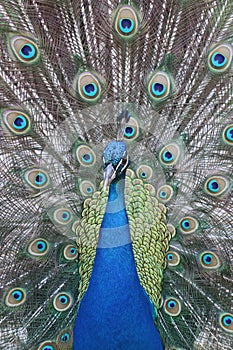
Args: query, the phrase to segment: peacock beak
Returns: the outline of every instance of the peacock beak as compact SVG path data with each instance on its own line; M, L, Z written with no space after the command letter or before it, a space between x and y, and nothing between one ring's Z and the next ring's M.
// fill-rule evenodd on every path
M105 169L104 170L104 185L103 187L105 192L107 187L116 176L116 172L112 164L113 163L109 163Z

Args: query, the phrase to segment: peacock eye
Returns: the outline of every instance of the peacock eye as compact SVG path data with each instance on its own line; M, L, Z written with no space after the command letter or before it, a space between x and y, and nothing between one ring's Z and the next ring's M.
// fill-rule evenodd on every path
M232 124L227 126L226 125L225 129L224 129L222 134L224 143L231 145L233 145L233 126Z
M91 103L95 103L98 101L102 94L101 82L98 76L97 75L87 71L84 72L76 76L74 82L74 87L78 94L81 99L87 102Z
M169 251L167 254L167 258L168 266L177 266L180 262L180 255L177 253L173 251Z
M90 181L86 180L82 181L81 180L79 187L81 194L86 197L89 196L90 196L94 193L95 189L95 188L94 184Z
M180 233L187 234L194 233L198 228L199 225L197 220L193 217L188 216L183 218L182 218L179 223L179 230L182 232Z
M125 140L132 141L136 139L138 137L140 128L139 129L139 125L136 119L132 117L130 117L129 121L125 127L124 130L123 136Z
M54 347L51 345L46 345L42 347L42 350L54 350Z
M139 20L138 16L136 12L132 7L125 5L126 6L121 6L114 17L114 28L116 32L121 38L126 39L130 39L137 33L139 25Z
M156 72L151 78L149 81L148 85L148 89L149 97L151 98L152 102L160 102L167 98L169 96L171 89L171 80L168 74L167 74L163 72Z
M137 169L136 173L138 177L144 180L150 180L153 174L153 172L152 168L146 165L142 165Z
M58 349L57 345L53 342L49 341L44 341L46 342L41 343L37 350L58 350Z
M162 149L159 154L159 159L162 165L168 165L168 166L176 164L180 156L180 149L178 145L174 143L171 143L162 148Z
M203 267L207 269L217 269L220 265L220 261L217 255L213 252L209 251L205 251L200 255L199 259L202 266Z
M71 246L70 244L65 247L63 252L65 259L70 260L74 260L76 259L78 255L78 251L76 247L72 245Z
M58 311L65 311L70 308L70 307L72 303L72 299L70 295L71 294L65 293L60 293L58 294L57 294L53 301L54 308Z
M166 203L172 198L174 192L173 188L169 185L164 185L160 187L157 191L157 197L161 202Z
M180 314L181 310L181 305L179 301L175 298L174 297L172 298L167 298L164 303L164 309L167 314L171 316L178 316Z
M57 342L59 346L59 349L70 349L71 344L72 346L73 337L72 333L70 329L66 329L62 331L61 331L58 336L57 338Z
M24 172L24 178L29 185L34 189L43 189L47 187L49 183L49 178L48 173L41 169L34 169L34 168Z
M228 190L230 186L228 179L222 176L221 176L215 175L217 176L213 176L206 180L204 187L205 192L210 195L216 197L214 196L219 196Z
M27 37L23 36L12 36L10 40L10 46L13 53L19 61L23 62L24 63L32 64L38 61L40 55L38 47L32 40Z
M13 110L5 110L2 114L2 119L4 124L7 128L9 131L18 136L26 134L30 131L31 125L30 117L21 111Z
M61 342L66 343L70 341L70 337L69 333L63 333L65 334L61 335Z
M233 54L232 46L228 44L221 44L211 51L208 57L208 65L211 71L212 71L216 73L221 72L225 72L229 67L232 61L232 52Z
M72 219L72 213L69 209L65 208L59 208L55 210L53 214L53 219L54 219L56 223L63 225L67 225Z
M81 165L85 167L89 167L94 165L96 161L96 156L94 152L89 146L80 144L82 145L75 146L75 152L76 158Z
M24 289L20 288L14 288L9 291L5 299L5 304L10 307L15 307L21 305L25 302L26 298L26 293Z
M233 333L233 314L228 313L224 313L222 314L221 314L219 319L220 325L224 330L228 332Z
M39 238L31 242L28 248L28 251L31 255L36 256L44 256L48 251L49 247L49 243L44 239Z

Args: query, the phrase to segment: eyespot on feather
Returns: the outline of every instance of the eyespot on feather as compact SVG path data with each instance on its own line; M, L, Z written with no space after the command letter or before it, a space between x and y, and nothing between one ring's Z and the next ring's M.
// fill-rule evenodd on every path
M168 251L167 254L167 260L168 266L173 267L179 265L180 261L180 256L177 252L173 251Z
M103 93L101 85L105 82L103 80L97 73L86 71L79 74L77 75L74 80L74 89L77 93L80 99L86 102L90 103L94 103L98 102Z
M5 300L5 304L10 307L16 307L22 305L26 300L26 292L24 289L20 288L14 288L10 290L9 290L6 296Z
M55 342L51 341L46 341L42 343L41 343L37 349L38 350L58 350L58 347Z
M226 177L218 175L214 175L206 180L204 184L204 191L208 194L213 197L218 197L227 192L230 188L230 183L228 179Z
M140 132L140 128L138 123L136 119L134 117L130 117L130 118L127 124L125 125L123 135L123 139L126 141L132 141L138 138Z
M45 189L50 183L50 179L46 171L38 168L32 168L25 171L24 172L23 177L26 182L31 188L36 190Z
M82 180L84 181L80 181L79 185L79 189L81 193L84 197L87 197L92 196L95 191L95 186L91 181L87 180Z
M220 314L219 321L219 323L221 327L223 330L232 334L233 334L233 314L225 312L225 313Z
M158 200L164 203L166 203L170 201L170 200L173 196L174 192L173 188L169 185L164 185L160 187L159 187L157 191L157 196Z
M9 41L10 48L15 57L19 61L26 64L33 64L37 63L40 57L40 53L39 49L37 45L31 38L21 35L16 35L11 37Z
M148 88L148 94L151 101L157 103L161 102L167 98L168 98L171 92L171 79L167 73L159 71L158 71L149 79L147 90Z
M72 220L73 216L71 210L68 210L70 209L63 207L65 208L61 208L55 209L55 211L53 213L53 219L57 224L61 225L65 225L69 224Z
M179 223L179 231L183 234L189 234L193 233L198 229L199 225L198 221L193 217L189 216L186 216L182 218Z
M226 43L219 45L212 50L211 51L208 56L208 66L210 70L214 73L224 73L230 66L232 62L233 49L231 45Z
M29 116L25 113L21 111L15 110L13 110L9 109L11 110L6 110L2 112L2 119L3 123L7 129L11 133L17 136L21 136L29 133L31 129L31 121Z
M210 251L205 251L201 253L199 257L199 261L202 267L206 269L216 269L220 267L221 265L219 258L214 252Z
M28 247L28 252L32 255L37 257L46 255L49 249L49 245L48 241L42 238L38 238L33 241L32 241Z
M228 145L233 145L233 124L229 124L231 125L227 125L224 129L222 133L222 138L224 143Z
M53 301L53 305L56 310L62 312L68 310L71 306L73 301L71 295L69 293L61 292L63 293L58 293L55 297Z
M119 37L125 40L129 40L133 38L137 33L139 28L139 17L136 11L133 7L126 5L122 6L120 6L116 11L113 16L113 28Z
M69 244L64 248L63 254L66 260L72 261L76 259L78 256L78 251L77 247L73 246L75 245Z
M138 177L139 178L145 181L149 181L151 178L153 174L153 171L151 167L147 165L141 165L137 168L136 173Z
M85 144L79 144L74 146L74 151L76 159L79 163L81 165L84 167L89 167L93 166L96 162L96 156L94 151L90 147Z
M174 297L168 297L164 302L164 310L168 315L173 316L178 316L180 314L181 310L181 305L178 299Z
M162 148L159 154L159 160L161 164L167 166L171 166L175 165L178 161L181 153L180 148L176 143L170 143Z
M63 350L67 349L71 347L73 342L73 334L71 330L69 329L65 329L60 332L57 338L57 342L59 346L59 349Z

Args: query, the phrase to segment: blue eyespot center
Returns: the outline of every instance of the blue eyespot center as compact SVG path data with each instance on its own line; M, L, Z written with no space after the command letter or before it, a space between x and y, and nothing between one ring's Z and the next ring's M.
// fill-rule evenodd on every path
M135 132L135 129L131 126L127 126L124 131L124 136L129 137L130 137L134 136Z
M23 297L23 293L19 290L17 290L12 293L13 298L17 301L21 301Z
M91 154L87 153L88 154L84 154L82 157L83 162L87 163L91 163L93 160L93 158Z
M88 194L92 193L93 190L92 187L88 187L87 186L86 191Z
M173 158L173 154L169 151L165 151L162 156L164 161L167 162L168 162L172 161L174 157Z
M173 253L172 255L171 253L167 255L167 259L170 261L173 260Z
M38 173L35 178L35 184L38 185L43 185L47 180L46 176L42 173Z
M170 301L169 301L167 305L168 307L168 308L172 309L172 308L176 307L177 304L176 301L172 300Z
M213 65L214 66L218 68L222 67L226 64L227 60L225 56L222 54L217 52L212 55L211 62Z
M35 54L36 56L36 51L35 47L31 44L28 43L26 44L20 49L20 53L21 57L25 58L23 59L29 59L27 60L34 58Z
M122 18L121 20L120 18L119 25L120 29L122 32L122 33L126 34L130 34L134 29L135 25L133 20L129 18Z
M54 347L49 345L45 345L42 349L43 350L54 350Z
M62 214L62 219L65 221L69 220L70 216L70 214L66 211L65 210Z
M204 263L208 265L211 264L212 260L212 255L210 254L205 254L203 257L203 259Z
M140 175L142 178L147 178L147 173L145 172L141 172Z
M69 333L64 333L61 337L61 341L65 343L68 342L69 342L70 338L70 337Z
M73 247L71 248L70 249L70 253L71 255L75 255L77 253L77 249Z
M190 224L189 220L185 219L187 220L183 220L181 224L182 228L187 230L188 229L190 228Z
M219 185L217 181L216 180L212 180L208 182L208 187L207 185L208 189L212 192L216 192L215 193L219 191Z
M91 83L84 85L82 89L85 95L87 95L89 97L93 97L97 94L98 88L97 90L97 85L94 83Z
M229 327L233 322L233 317L227 315L223 317L223 324L227 327Z
M24 129L27 125L27 121L25 117L20 115L18 115L15 119L13 123L14 127L19 130L20 130Z
M164 199L167 198L167 193L164 191L160 191L159 195L161 196L159 197Z
M227 129L226 133L226 137L229 141L233 141L233 127L229 127L231 128Z
M163 95L166 91L166 86L163 84L156 82L155 81L152 85L152 93L157 97L159 97Z
M38 241L37 243L37 247L38 251L42 252L46 250L47 246L45 242L41 241Z
M63 303L63 305L68 303L68 298L65 296L63 295L59 297L59 300L62 305Z

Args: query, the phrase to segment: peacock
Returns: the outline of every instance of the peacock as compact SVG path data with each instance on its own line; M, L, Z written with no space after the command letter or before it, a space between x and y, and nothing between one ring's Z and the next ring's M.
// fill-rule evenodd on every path
M0 4L0 136L1 140L0 167L0 205L1 275L0 348L8 350L182 350L233 350L233 249L233 202L232 198L233 170L233 3L228 0L3 0Z

